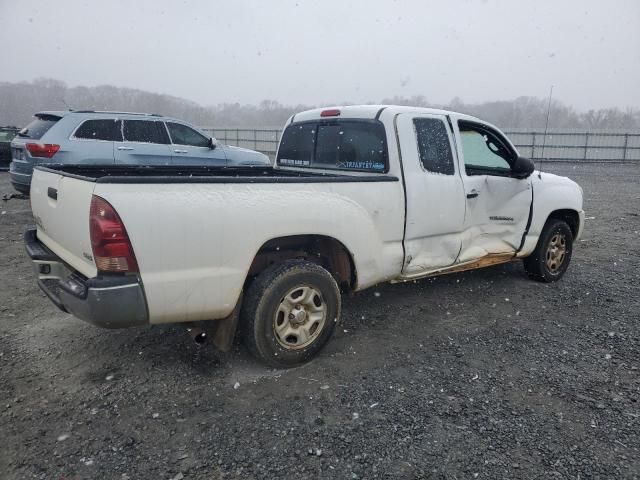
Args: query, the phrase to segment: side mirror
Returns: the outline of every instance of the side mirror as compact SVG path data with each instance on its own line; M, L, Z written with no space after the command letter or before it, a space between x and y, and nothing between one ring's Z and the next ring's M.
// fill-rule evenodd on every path
M513 177L520 179L524 179L530 176L535 170L535 166L533 162L529 159L524 157L518 156L512 166L512 171Z
M211 137L209 139L209 145L208 145L211 150L215 149L217 145L217 142L215 138Z

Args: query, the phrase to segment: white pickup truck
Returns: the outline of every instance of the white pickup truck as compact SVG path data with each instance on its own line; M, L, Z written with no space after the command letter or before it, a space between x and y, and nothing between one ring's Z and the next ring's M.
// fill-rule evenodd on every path
M551 282L563 277L584 224L582 189L571 180L548 173L539 174L496 127L471 116L440 110L394 106L350 106L312 110L296 114L287 121L273 168L138 167L42 166L36 167L30 191L36 227L25 232L26 249L35 264L40 286L59 308L89 322L107 328L180 322L195 326L208 319L217 346L228 348L238 325L249 350L268 364L287 368L309 360L327 343L341 314L341 293L365 289L381 282L399 282L523 259L526 272L536 280Z

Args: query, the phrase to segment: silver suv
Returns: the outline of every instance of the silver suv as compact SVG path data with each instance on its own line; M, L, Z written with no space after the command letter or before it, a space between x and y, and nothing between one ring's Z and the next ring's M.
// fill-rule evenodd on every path
M49 163L61 164L138 165L168 165L225 166L270 165L270 160L266 155L252 150L217 144L214 138L208 136L193 126L176 119L150 114L86 111L46 111L35 114L35 119L18 133L11 143L11 159L10 172L11 182L18 191L28 194L34 165Z

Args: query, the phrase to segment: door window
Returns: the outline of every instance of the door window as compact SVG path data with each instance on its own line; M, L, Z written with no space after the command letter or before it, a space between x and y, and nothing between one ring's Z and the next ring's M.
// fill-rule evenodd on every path
M123 131L125 141L147 143L168 144L169 142L168 136L162 122L143 120L124 120L124 126Z
M109 119L97 119L95 120L87 120L75 131L74 138L79 139L84 139L108 141L122 141L121 122L117 120Z
M201 134L195 130L185 125L169 122L166 123L171 137L172 144L200 147L209 147L209 138Z
M508 146L496 135L490 131L480 127L476 127L470 124L460 122L460 131L465 167L467 175L509 175L511 171L511 163L513 155Z
M450 175L454 175L454 165L450 141L444 122L442 120L431 118L417 118L413 120L421 163L428 172Z

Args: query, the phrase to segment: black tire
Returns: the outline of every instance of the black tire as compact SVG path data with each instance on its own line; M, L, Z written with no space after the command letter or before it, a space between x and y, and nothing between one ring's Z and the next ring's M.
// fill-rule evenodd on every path
M567 223L558 219L549 219L545 225L539 239L534 252L523 260L525 270L529 277L537 281L549 283L557 281L564 275L570 263L573 247L573 234ZM552 250L554 246L554 241L557 246L554 254ZM564 249L564 254L560 256L560 252Z
M290 260L267 268L258 275L250 285L244 298L241 314L241 333L248 350L258 359L271 366L282 368L293 367L307 362L320 352L332 335L341 312L341 297L337 283L329 272L317 264L304 260ZM321 315L325 320L320 321Z

